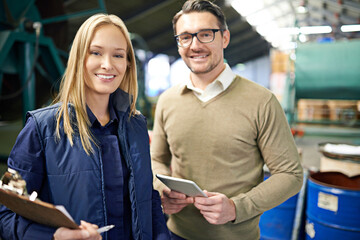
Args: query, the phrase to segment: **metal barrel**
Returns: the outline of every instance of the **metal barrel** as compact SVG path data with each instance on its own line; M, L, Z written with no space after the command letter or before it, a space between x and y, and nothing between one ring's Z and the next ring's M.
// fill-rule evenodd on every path
M259 224L260 230L260 239L263 240L291 240L292 232L294 221L296 206L297 205L298 193L278 206L269 210L265 212L261 215ZM269 174L265 174L264 181L269 177Z
M306 219L305 231L307 240L313 240L324 239L328 240L337 239L351 240L360 239L360 176L351 177L351 178L339 172L319 172L310 174L308 181L307 196Z

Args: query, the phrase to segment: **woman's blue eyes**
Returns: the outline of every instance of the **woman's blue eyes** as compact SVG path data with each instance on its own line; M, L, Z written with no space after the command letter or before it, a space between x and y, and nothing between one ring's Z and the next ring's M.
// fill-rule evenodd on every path
M95 55L100 55L100 53L95 51L91 51L90 54Z
M96 51L90 51L90 54L93 55L97 56L101 56L101 53ZM124 55L122 54L117 54L113 55L115 58L124 58Z

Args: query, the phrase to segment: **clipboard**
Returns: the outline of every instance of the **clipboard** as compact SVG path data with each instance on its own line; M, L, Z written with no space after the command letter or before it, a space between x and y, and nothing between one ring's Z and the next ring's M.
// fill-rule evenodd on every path
M9 177L14 176L24 182L19 175L18 175L13 169L11 173L8 172L4 174L4 176L1 181L0 188L0 203L8 208L15 213L23 217L38 223L56 228L60 227L64 227L72 229L79 229L79 226L75 223L70 215L63 206L56 206L52 204L44 202L38 199L32 199L31 194L30 196L25 192L27 191L22 189L9 187L5 184L3 184L3 180L7 183ZM25 189L25 186L22 187Z
M54 204L47 203L37 199L33 201L30 200L29 197L16 194L0 188L0 203L2 204L17 214L23 217L38 223L49 226L58 228L59 227L64 227L72 229L77 229L80 227L70 218L64 212L65 208L53 205Z

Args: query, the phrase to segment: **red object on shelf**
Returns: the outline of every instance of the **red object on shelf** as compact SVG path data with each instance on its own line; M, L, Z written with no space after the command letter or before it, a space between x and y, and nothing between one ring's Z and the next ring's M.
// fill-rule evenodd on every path
M294 137L296 136L301 137L305 136L304 135L304 131L302 130L291 128L291 132Z

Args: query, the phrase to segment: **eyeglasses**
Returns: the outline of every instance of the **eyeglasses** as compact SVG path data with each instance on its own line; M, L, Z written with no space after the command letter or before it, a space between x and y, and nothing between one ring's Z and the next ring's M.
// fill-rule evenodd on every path
M190 46L193 40L193 37L195 37L202 43L209 43L215 40L215 33L219 31L223 32L226 29L204 29L194 33L184 33L177 35L174 36L177 42L178 46L182 47L186 47Z

